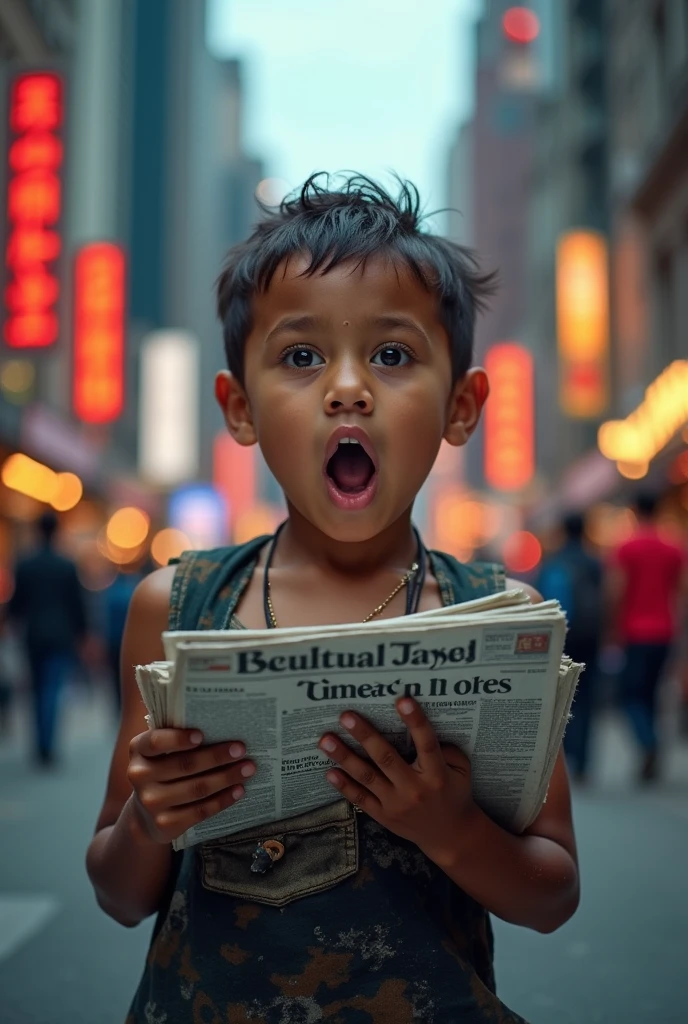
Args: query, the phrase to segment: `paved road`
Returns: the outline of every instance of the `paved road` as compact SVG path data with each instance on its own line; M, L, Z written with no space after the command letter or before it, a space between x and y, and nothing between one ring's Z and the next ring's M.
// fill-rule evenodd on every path
M673 743L666 782L655 791L638 793L629 785L633 756L619 722L608 720L600 728L599 786L589 792L576 794L576 819L584 884L582 906L573 920L553 936L543 936L497 923L497 966L501 997L534 1024L684 1024L688 1019L686 974L688 970L688 749ZM83 857L100 801L112 735L106 708L94 700L89 706L77 701L70 709L68 754L64 766L53 775L38 774L26 766L19 737L0 745L0 1015L3 1024L122 1024L145 954L150 926L127 931L112 923L96 906L83 869Z

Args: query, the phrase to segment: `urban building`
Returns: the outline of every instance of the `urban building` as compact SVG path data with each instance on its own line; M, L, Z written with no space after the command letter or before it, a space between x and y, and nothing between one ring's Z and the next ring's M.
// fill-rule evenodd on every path
M535 123L538 98L551 79L551 59L549 3L539 3L540 13L513 7L504 0L489 0L475 27L476 68L474 110L470 120L459 127L449 153L447 180L448 229L451 239L473 246L484 269L498 272L498 287L485 313L479 318L476 334L476 361L484 361L491 347L507 341L533 347L529 333L530 299L526 253L530 228L530 199L535 157ZM486 477L484 423L466 451L465 480L474 488L494 490L500 499L518 505L529 499L533 487L506 488L503 492Z
M199 477L210 480L212 472L212 440L222 422L213 402L207 400L214 372L223 365L221 334L215 313L213 286L229 246L245 237L259 214L254 191L263 174L261 163L245 154L242 135L243 96L240 61L214 58L206 44L206 0L138 0L132 18L133 54L129 88L132 137L129 188L131 199L125 239L130 258L131 361L137 361L138 343L150 330L186 330L198 340L199 374L205 400L199 402ZM131 402L131 416L122 427L135 440L138 424L137 401Z
M688 250L688 5L677 0L640 0L632 5L610 0L605 5L607 39L609 43L608 76L609 127L609 214L612 250L611 303L612 314L614 389L610 418L641 426L644 442L610 443L608 433L600 432L600 448L616 463L623 477L618 485L631 487L627 480L643 480L645 486L671 490L676 514L688 518Z
M567 386L561 365L557 299L557 246L566 233L576 231L591 232L605 241L609 230L607 137L610 122L606 94L606 41L604 4L567 0L548 6L552 55L551 74L538 96L534 114L534 140L532 173L527 208L528 224L526 252L528 309L527 333L537 360L537 468L546 486L560 485L566 469L572 469L578 492L577 460L595 446L597 427L608 406L609 384L607 366L600 366L599 372L605 376L599 387L607 393L597 402L573 415L565 394Z
M37 462L16 464L53 485L57 473L76 475L100 521L119 506L137 505L158 522L165 521L167 487L139 473L141 342L153 331L181 332L196 345L195 374L171 383L178 420L185 411L199 421L189 425L198 442L185 479L211 479L212 440L222 421L208 397L214 371L223 365L221 333L215 316L213 286L228 247L245 235L259 214L254 195L263 167L243 151L241 117L243 98L240 62L213 58L206 45L206 0L8 0L0 5L1 192L8 218L2 241L7 256L2 309L3 352L0 361L0 440L2 461L17 453ZM14 535L45 507L47 491L16 473L0 486L0 516L7 527L7 539L0 538L0 564L9 562ZM55 249L54 254L25 262L27 239ZM28 86L21 95L13 88L16 81ZM182 391L197 388L192 401Z

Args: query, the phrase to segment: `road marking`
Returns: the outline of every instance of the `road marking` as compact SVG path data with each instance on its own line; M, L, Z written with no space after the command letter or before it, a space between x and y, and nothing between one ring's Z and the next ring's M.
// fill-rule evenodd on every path
M59 910L59 903L54 897L43 895L22 895L0 894L0 961L12 955L19 947L47 925Z

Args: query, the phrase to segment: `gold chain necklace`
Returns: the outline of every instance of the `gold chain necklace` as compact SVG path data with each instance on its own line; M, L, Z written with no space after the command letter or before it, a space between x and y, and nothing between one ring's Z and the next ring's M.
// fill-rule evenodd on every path
M414 562L410 568L395 587L388 597L361 621L365 623L371 620L381 613L389 604L393 599L410 581L418 571L419 567L418 563ZM271 587L269 577L266 580L266 594L267 604L270 616L271 628L279 628L275 614L271 596Z

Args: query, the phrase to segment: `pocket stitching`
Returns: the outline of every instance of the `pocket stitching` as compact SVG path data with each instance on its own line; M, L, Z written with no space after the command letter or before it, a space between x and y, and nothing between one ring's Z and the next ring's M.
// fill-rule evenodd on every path
M314 884L309 884L306 877L300 886L292 888L287 894L271 897L269 893L250 891L250 879L247 877L244 883L240 881L226 882L214 879L211 884L208 879L208 864L206 852L202 846L199 851L202 860L200 881L205 890L223 895L276 907L283 906L295 900L324 890L357 873L359 866L359 839L356 819L354 814L346 820L305 829L296 829L287 835L302 835L322 831L327 828L335 830L337 841L342 843L344 862L343 866L325 879ZM237 843L227 845L237 846Z

